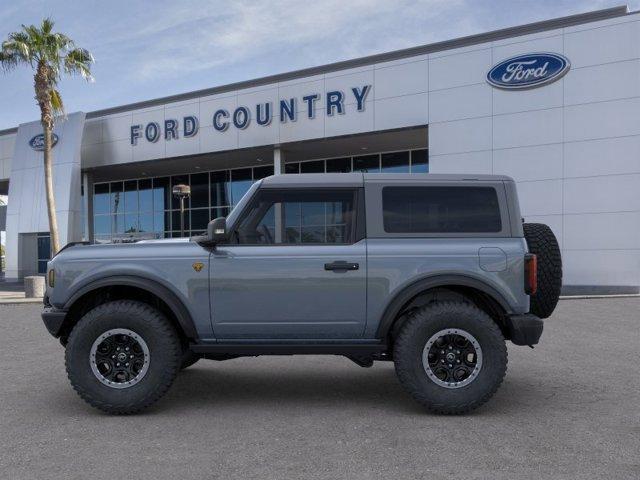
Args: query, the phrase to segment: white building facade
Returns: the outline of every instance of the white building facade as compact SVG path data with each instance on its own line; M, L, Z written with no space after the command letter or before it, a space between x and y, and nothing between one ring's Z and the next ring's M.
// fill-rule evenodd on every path
M422 174L436 173L507 174L517 181L524 221L546 223L554 230L563 251L565 293L637 293L640 279L640 14L618 7L458 39L86 114L74 113L56 127L57 143L53 150L57 208L63 243L70 241L115 242L180 235L178 205L169 192L173 184L187 183L192 190L185 227L187 234L201 231L210 219L226 214L252 182L267 175L333 171L392 171ZM0 132L0 194L9 192L6 213L7 263L5 275L9 279L35 273L46 263L48 242L41 152L37 151L39 124L35 122Z

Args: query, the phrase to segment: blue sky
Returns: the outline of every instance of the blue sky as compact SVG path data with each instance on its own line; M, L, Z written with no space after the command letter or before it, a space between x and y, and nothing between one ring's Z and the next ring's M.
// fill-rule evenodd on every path
M74 38L78 44L92 51L96 59L94 69L95 83L88 84L78 79L64 79L60 86L67 111L89 111L303 68L561 16L620 5L620 1L602 0L420 0L315 0L311 2L286 0L241 1L193 0L127 0L69 0L27 1L14 0L0 3L0 37L3 41L9 32L19 29L21 24L38 23L43 16L51 15L57 22L57 29ZM6 74L0 73L0 130L39 118L33 95L31 74L25 67ZM640 8L640 0L628 1L631 11Z

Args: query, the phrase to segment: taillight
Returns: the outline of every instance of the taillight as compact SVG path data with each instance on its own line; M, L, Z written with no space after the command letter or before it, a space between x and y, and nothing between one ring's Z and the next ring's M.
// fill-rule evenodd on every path
M537 290L537 255L529 253L525 255L525 263L524 267L525 279L525 292L529 295L534 295Z

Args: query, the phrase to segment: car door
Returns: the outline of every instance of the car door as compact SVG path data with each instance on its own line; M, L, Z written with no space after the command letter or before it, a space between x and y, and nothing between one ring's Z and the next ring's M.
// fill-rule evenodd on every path
M232 227L230 243L217 246L211 255L211 308L214 333L217 338L294 339L352 339L362 336L366 319L366 240L364 236L364 212L362 188L311 189L264 189L257 191Z

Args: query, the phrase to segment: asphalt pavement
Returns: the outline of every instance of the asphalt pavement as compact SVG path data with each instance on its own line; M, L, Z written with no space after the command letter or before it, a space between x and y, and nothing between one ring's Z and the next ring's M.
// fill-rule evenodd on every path
M87 406L70 388L64 369L63 347L47 333L39 317L40 305L0 305L0 479L258 479L262 480L307 479L574 479L579 478L640 479L640 299L636 298L562 300L554 316L547 321L541 344L533 350L509 345L509 370L500 391L484 407L467 416L449 417L426 413L400 388L392 364L379 362L365 370L344 358L329 356L257 357L218 362L201 361L179 376L168 395L146 413L127 417L108 416Z

